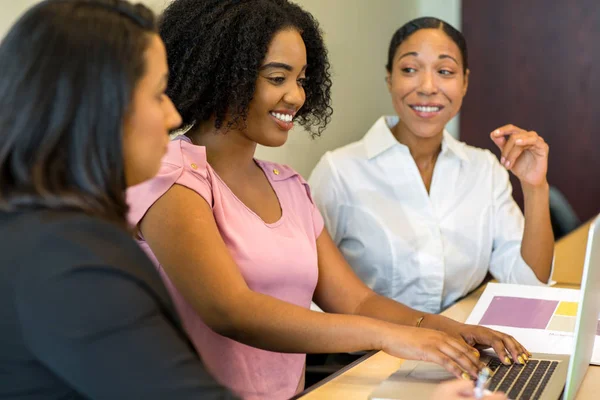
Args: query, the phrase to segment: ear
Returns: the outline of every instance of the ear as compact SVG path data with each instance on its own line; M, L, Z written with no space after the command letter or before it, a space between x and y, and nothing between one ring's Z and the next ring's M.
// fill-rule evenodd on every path
M463 96L465 96L467 92L469 81L470 70L468 68L465 72L464 77L463 92Z
M390 72L386 72L386 77L385 79L387 87L389 92L391 92L392 87L391 80L391 74Z

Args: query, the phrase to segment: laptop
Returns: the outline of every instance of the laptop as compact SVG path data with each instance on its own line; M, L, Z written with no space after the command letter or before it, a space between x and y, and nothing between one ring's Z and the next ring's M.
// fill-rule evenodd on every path
M488 390L505 392L510 400L557 400L562 395L562 400L570 400L574 399L590 364L600 311L600 214L590 225L574 336L574 350L572 355L562 355L535 353L525 365L513 364L509 366L503 365L491 350L483 352L481 359L492 370L493 374L489 382ZM369 398L375 400L430 399L439 382L455 377L436 364L420 361L405 361L400 369L379 385L371 394Z

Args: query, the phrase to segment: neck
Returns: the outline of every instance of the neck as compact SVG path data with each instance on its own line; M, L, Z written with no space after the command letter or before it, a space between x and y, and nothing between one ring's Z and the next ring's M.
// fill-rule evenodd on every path
M421 137L410 131L408 127L400 120L391 130L394 136L398 142L407 146L419 170L423 170L433 167L441 151L441 147L443 136L443 131L431 137L425 138Z
M214 121L210 120L197 125L186 134L195 145L203 146L206 148L207 160L210 165L221 177L234 176L243 176L255 170L257 167L254 161L254 156L257 143L249 139L238 130L232 129L228 130L224 129L216 129L214 126Z

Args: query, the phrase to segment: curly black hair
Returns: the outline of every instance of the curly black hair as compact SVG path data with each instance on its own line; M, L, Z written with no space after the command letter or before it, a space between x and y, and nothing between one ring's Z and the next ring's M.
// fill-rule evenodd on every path
M170 75L167 93L182 116L184 128L191 128L197 123L215 118L215 128L221 129L227 117L231 118L226 127L245 125L249 104L253 97L258 74L273 36L282 29L294 28L299 31L306 47L307 57L306 82L304 86L306 97L305 103L296 116L296 121L313 135L319 136L329 122L332 114L330 66L319 25L311 14L287 0L175 0L166 9L159 22L159 32L166 46Z

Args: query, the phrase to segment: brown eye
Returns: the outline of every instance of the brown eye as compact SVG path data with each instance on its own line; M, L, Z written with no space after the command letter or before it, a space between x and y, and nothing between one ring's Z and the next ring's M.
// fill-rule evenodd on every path
M280 85L280 84L284 83L285 79L284 77L271 77L273 78L268 78L268 80L276 85Z

